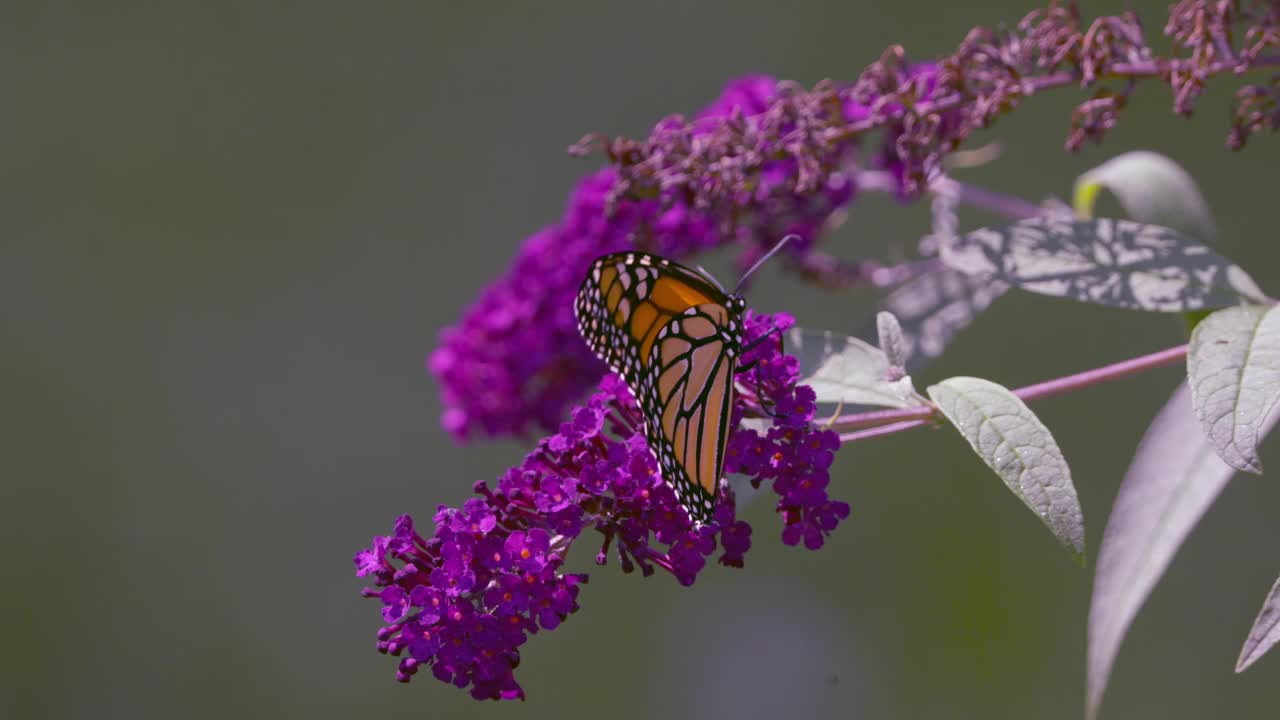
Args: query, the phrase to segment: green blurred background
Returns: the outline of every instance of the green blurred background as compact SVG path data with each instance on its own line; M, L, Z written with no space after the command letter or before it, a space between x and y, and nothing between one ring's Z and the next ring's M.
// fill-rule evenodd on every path
M455 321L532 230L558 218L571 185L600 161L568 158L564 148L589 130L638 135L665 113L697 110L731 77L755 70L810 83L825 77L852 78L892 42L924 60L951 50L973 24L1020 19L1030 2L723 1L695 3L383 3L291 2L9 4L0 25L0 148L3 521L12 572L1 595L0 713L7 717L360 717L402 712L415 717L654 717L1079 718L1082 711L1085 623L1091 581L953 434L917 431L843 449L832 487L855 511L820 553L782 547L767 503L746 509L758 529L746 570L709 569L694 588L596 569L576 617L526 646L519 675L531 698L524 704L479 704L425 676L404 687L393 682L394 662L373 652L377 604L361 599L350 556L405 511L426 519L438 503L460 503L475 479L491 479L523 454L522 441L455 447L439 428L437 389L422 367L441 327ZM1230 669L1275 570L1280 487L1270 478L1234 482L1174 563L1122 648L1103 718L1275 718L1280 660L1269 658L1239 677ZM1039 97L997 125L1005 157L964 177L1032 199L1067 193L1076 174L1125 149L1147 148L1170 154L1199 178L1222 229L1222 249L1277 293L1275 210L1278 137L1260 137L1241 155L1223 150L1231 79L1208 92L1193 120L1172 117L1168 90L1146 86L1106 145L1072 156L1061 151L1075 89ZM1013 387L1182 342L1176 320L1013 295L1002 300L917 380L978 373ZM1122 471L1145 426L1179 377L1173 368L1035 405L1072 462L1094 552ZM927 226L927 209L867 195L827 246L849 258L911 245ZM768 269L752 300L758 308L793 311L804 325L852 331L868 321L874 294L826 295ZM1134 2L1153 37L1164 24L1163 2ZM1124 10L1122 2L1088 2L1086 15Z

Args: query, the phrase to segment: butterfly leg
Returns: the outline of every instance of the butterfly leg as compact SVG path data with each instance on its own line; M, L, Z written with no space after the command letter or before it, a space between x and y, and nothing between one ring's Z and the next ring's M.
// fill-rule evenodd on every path
M756 377L756 396L759 402L761 409L768 417L777 419L778 415L774 410L775 405L773 402L766 400L764 393L757 373Z
M740 354L744 357L748 353L760 345L772 336L776 336L779 354L783 354L784 350L783 341L781 333L777 327L773 327L766 333L756 338L748 344L743 347ZM750 363L745 364L738 368L738 372L747 372L754 368L759 361L757 360Z
M778 345L778 351L780 355L784 352L782 333L775 327L758 337L743 347L741 354L743 356L773 336ZM772 410L772 403L767 403L758 373L754 373L755 394L761 409L769 417L776 418L777 414ZM737 373L749 372L757 366L759 359L750 363L745 364L738 368Z

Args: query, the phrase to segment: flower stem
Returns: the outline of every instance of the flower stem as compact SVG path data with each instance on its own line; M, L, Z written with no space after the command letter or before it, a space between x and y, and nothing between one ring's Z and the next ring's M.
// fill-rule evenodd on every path
M930 192L949 198L961 203L1014 219L1023 219L1043 216L1046 212L1045 208L1016 196L960 182L944 175L932 182L929 187ZM898 191L898 182L891 174L884 171L868 170L858 170L856 178L858 187L863 190L893 193Z
M1025 402L1123 378L1141 372L1173 364L1185 358L1189 345L1183 345L1068 376L1024 387L1013 392Z
M838 417L830 422L829 428L838 432L870 427L877 427L895 424L908 420L919 420L931 418L937 410L931 405L924 406L867 411Z
M929 423L929 419L908 420L839 435L840 443L852 442L895 433L919 427Z
M1022 400L1029 401L1064 393L1124 378L1134 374L1180 362L1187 355L1188 345L1184 344L1175 347L1097 368L1016 389L1012 392ZM937 414L937 408L931 405L917 407L870 411L838 417L828 427L840 433L841 443L872 438L912 429L928 424Z
M933 192L953 199L958 202L1014 219L1026 219L1045 215L1045 208L1012 195L960 182L944 176L933 182L930 187Z

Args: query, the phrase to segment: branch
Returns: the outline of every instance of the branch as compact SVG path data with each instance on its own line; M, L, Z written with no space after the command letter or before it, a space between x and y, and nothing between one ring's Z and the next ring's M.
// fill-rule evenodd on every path
M1031 401L1121 379L1134 374L1180 362L1186 357L1188 345L1179 346L1059 378L1016 389L1013 393L1024 401ZM896 433L925 425L938 416L937 409L931 405L919 407L870 411L842 416L823 424L840 433L841 443L849 442Z

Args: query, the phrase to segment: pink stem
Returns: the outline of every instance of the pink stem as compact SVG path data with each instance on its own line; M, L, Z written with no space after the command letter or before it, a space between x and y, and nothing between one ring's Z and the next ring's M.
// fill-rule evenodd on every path
M908 420L839 435L840 443L852 442L890 434L922 426L929 423L929 419Z
M1012 392L1024 401L1034 400L1116 380L1141 372L1177 363L1184 359L1188 350L1188 344L1179 346L1067 376L1016 389ZM842 443L877 437L915 428L926 424L938 414L935 406L930 405L919 407L871 411L841 416L829 424L837 432L870 428L839 435Z
M1176 347L1068 376L1020 388L1013 392L1020 398L1028 401L1050 396L1064 392L1126 377L1144 371L1176 363L1185 358L1189 346L1185 344Z
M1045 208L1012 195L959 182L948 178L935 183L934 192L949 195L959 202L1014 219L1023 219L1039 217L1046 214Z

